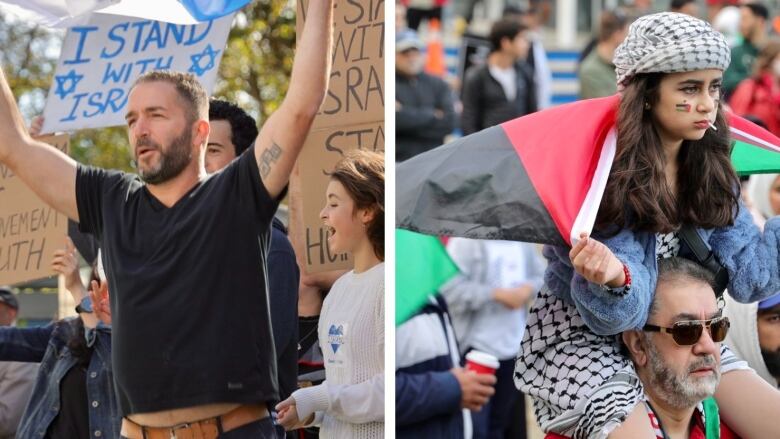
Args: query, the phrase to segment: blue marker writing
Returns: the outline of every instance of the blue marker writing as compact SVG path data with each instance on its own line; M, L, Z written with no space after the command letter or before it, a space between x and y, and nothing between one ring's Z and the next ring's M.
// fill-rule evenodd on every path
M88 58L82 58L82 53L84 48L88 33L95 31L99 28L94 26L90 26L88 27L75 27L71 28L71 31L79 34L79 41L77 46L75 58L70 60L66 60L62 63L66 65L73 64L79 64L88 62L91 60Z
M79 106L81 100L89 94L85 93L81 93L73 95L74 104L70 113L67 117L60 119L60 122L68 122L76 120L76 112Z
M119 34L119 30L127 31L129 23L121 23L114 26L109 30L108 35L108 39L118 43L118 47L114 51L110 53L106 51L106 46L101 51L101 58L105 59L109 59L114 57L118 55L123 49L125 44L125 39Z

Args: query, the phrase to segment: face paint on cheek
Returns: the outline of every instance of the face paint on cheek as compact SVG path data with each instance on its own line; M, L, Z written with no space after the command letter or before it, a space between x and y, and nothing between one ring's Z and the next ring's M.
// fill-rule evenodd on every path
M684 100L684 103L680 104L676 104L676 106L675 107L677 112L690 112L691 110L691 105L687 103Z

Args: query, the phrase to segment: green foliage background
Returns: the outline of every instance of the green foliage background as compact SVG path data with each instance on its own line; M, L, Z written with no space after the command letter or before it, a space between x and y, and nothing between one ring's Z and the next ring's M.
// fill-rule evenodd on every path
M214 96L234 101L256 118L259 125L279 106L286 92L292 67L295 39L295 0L254 0L236 15L221 63ZM0 13L0 58L3 70L27 120L42 113L64 36L64 31L34 26ZM74 134L71 144L71 155L80 162L101 167L133 171L132 162L124 126L91 130L82 130Z

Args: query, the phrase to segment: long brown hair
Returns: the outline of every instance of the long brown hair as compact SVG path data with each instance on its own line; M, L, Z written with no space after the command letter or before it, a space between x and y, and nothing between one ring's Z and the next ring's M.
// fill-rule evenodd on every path
M338 162L332 174L331 178L341 183L354 201L356 209L368 209L374 212L373 218L366 226L366 232L375 254L380 260L384 261L384 158L382 154L359 150L347 152L344 158Z
M669 233L684 224L705 228L722 227L732 224L738 204L739 181L730 161L730 141L724 116L719 105L715 122L718 131L708 129L702 139L695 141L683 141L678 157L677 197L666 182L665 171L666 159L661 141L650 111L646 111L645 104L655 105L659 99L659 86L664 73L650 73L636 76L626 88L621 98L617 119L617 151L597 218L596 229L609 230L614 226L633 230Z

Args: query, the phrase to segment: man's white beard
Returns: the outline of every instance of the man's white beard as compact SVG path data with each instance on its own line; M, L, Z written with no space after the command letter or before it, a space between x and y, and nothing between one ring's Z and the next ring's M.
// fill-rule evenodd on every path
M662 398L667 404L677 408L691 408L708 397L714 395L720 380L720 365L712 355L698 357L682 372L678 375L674 369L664 362L652 341L651 337L646 338L649 360L649 383L655 394ZM713 368L713 374L703 377L691 377L691 372L705 366Z

